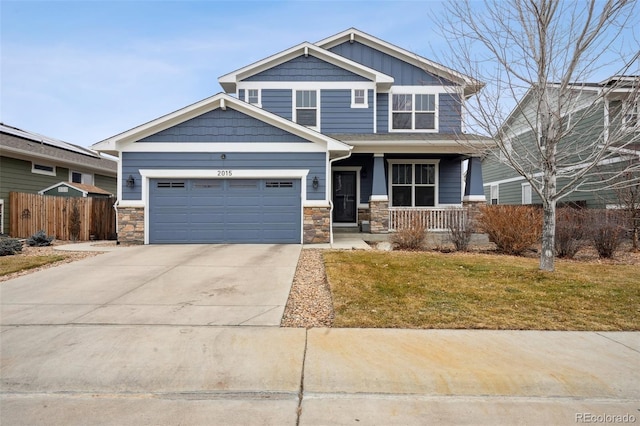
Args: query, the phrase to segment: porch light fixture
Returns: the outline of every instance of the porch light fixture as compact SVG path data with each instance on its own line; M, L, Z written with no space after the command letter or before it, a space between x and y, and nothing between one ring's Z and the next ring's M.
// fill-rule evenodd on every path
M133 176L131 175L130 174L128 178L126 181L126 186L129 188L133 188L135 185L135 180Z
M318 189L319 185L319 181L317 176L315 176L312 182L313 189Z

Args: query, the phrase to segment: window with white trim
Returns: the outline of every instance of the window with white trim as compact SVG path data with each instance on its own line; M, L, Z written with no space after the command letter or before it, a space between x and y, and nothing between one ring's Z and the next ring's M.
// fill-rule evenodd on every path
M531 184L529 183L523 183L522 186L522 203L523 205L527 205L532 204L532 191Z
M490 201L492 205L498 204L499 200L499 186L497 185L491 185L490 188Z
M437 163L431 162L399 162L390 164L390 199L392 207L432 207L437 205Z
M83 184L93 185L94 180L93 179L93 175L91 174L82 173L77 171L70 171L70 175L69 180L71 182Z
M260 90L258 89L247 89L247 102L251 104L259 106L260 104Z
M640 112L640 102L625 102L623 105L623 125L628 128L636 128L640 126L640 122L639 118Z
M51 165L39 163L32 162L32 173L52 176L56 176L56 167Z
M368 98L367 100L368 90L366 89L352 89L352 97L351 108L368 108Z
M318 114L317 99L318 95L316 90L297 90L295 96L295 122L299 124L314 128L318 128Z
M392 130L436 130L436 105L437 99L435 94L392 94Z

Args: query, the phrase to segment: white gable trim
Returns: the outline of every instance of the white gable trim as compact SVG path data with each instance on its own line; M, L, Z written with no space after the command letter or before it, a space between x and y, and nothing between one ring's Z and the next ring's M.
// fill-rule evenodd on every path
M88 191L79 188L73 185L72 183L68 182L59 182L44 189L37 192L41 195L48 191L57 187L63 186L67 186L73 189L82 193L83 197L87 197L88 193Z
M91 147L96 150L109 153L118 153L131 148L134 142L147 137L218 108L231 108L266 123L274 126L324 147L329 151L350 151L351 147L339 141L274 114L223 93L215 95L122 133L100 142Z
M465 94L469 96L481 89L484 84L470 77L404 49L365 33L355 28L351 28L317 42L316 41L315 45L324 49L329 49L347 41L352 42L356 41L425 70L435 75L465 86Z
M237 85L240 81L293 59L303 55L307 56L310 55L368 79L378 84L383 84L390 85L395 81L392 77L373 69L328 51L322 48L307 42L305 42L290 48L250 65L244 67L240 69L219 77L218 81L227 93L235 93L237 89Z

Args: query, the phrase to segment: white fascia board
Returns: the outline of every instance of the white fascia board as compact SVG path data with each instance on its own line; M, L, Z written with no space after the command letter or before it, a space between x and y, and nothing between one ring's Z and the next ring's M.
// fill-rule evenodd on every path
M436 75L460 84L467 87L472 88L472 94L480 89L485 84L454 70L420 56L414 53L372 36L354 28L351 28L338 34L316 42L315 45L325 49L329 49L347 41L353 40L363 44L418 67Z
M270 152L326 152L326 148L324 145L310 142L293 143L243 142L199 142L195 143L179 142L139 142L127 147L126 152L188 152L192 153L203 152L222 152L226 153L235 152L253 152L257 153Z
M392 77L373 69L328 51L308 42L304 42L295 46L237 70L222 76L218 80L225 91L235 93L237 90L237 84L242 80L300 56L301 55L310 55L349 71L380 84L392 84L394 80Z
M120 152L127 151L131 148L135 141L146 137L218 108L223 102L225 106L246 114L261 121L313 142L322 144L330 150L349 151L351 147L341 142L274 114L233 97L224 93L220 93L161 117L96 144L92 147L99 151L116 151Z
M278 89L295 90L340 89L363 89L374 90L376 86L374 82L366 81L344 81L336 82L312 81L314 82L307 81L303 82L299 81L244 81L238 83L238 90L246 89Z

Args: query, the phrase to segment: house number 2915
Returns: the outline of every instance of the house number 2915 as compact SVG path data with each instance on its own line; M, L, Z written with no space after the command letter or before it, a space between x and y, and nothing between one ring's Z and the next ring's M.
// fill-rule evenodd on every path
M232 175L232 171L230 170L218 170L217 172L217 176L220 177L231 177Z

